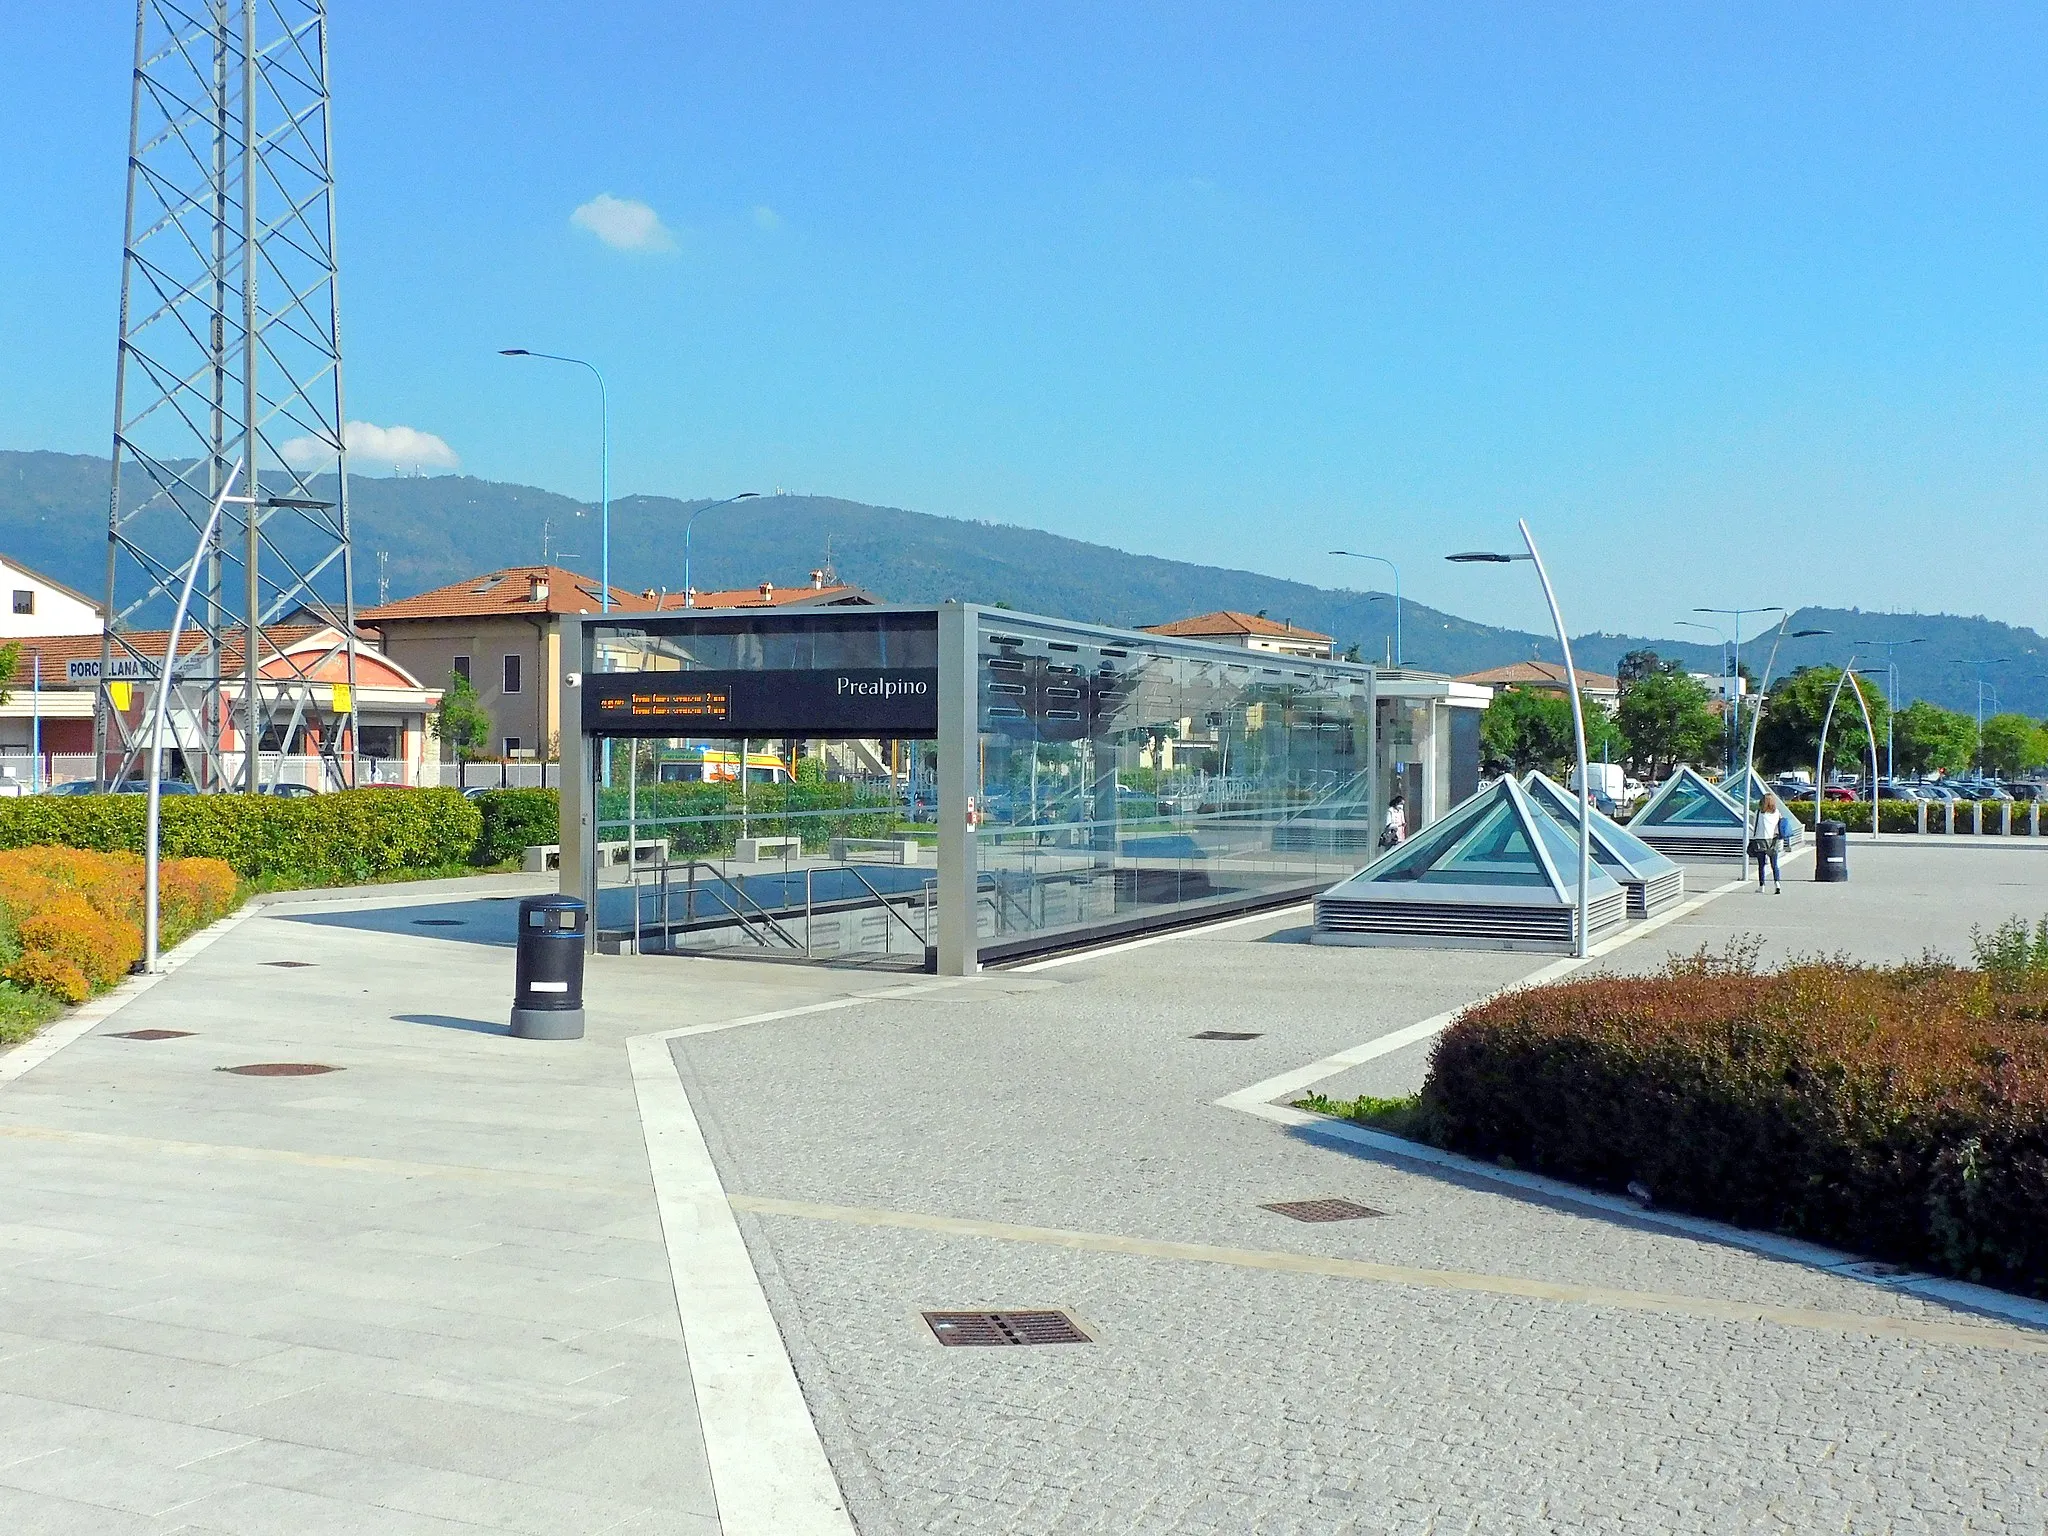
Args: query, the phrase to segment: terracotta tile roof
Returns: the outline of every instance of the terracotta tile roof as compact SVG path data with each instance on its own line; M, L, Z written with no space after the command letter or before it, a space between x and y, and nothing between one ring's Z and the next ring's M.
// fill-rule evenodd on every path
M358 612L359 621L374 624L410 620L595 613L603 606L599 583L576 572L547 564L504 568ZM638 595L615 587L610 590L612 610L644 610L653 605Z
M40 652L44 687L62 682L64 664L72 660L99 660L102 651L100 635L66 635L45 637L28 636L7 643L21 645L24 660L15 684L18 689L29 680L29 652ZM336 625L274 625L264 630L260 659L265 661L315 635L332 628L339 635ZM123 640L145 657L161 658L168 638L168 630L122 631ZM223 638L223 668L232 671L241 667L243 652L239 630ZM204 634L189 628L180 634L179 656L192 656L204 647ZM376 649L376 636L358 631L359 651ZM116 657L128 654L118 643L113 650Z
M1331 636L1262 617L1229 610L1219 611L1162 624L1142 626L1145 631L1166 636L1190 638L1248 635L1293 639L1309 642L1330 642Z
M880 601L873 594L849 583L815 586L777 587L768 582L754 588L696 593L694 603L687 601L684 593L672 592L660 595L658 600L661 611L751 608L780 608L796 606L871 605ZM655 593L642 593L640 600L643 605L654 599Z
M1524 661L1461 676L1456 681L1498 687L1521 685L1562 689L1567 687L1563 665L1536 661ZM1582 691L1600 693L1617 693L1620 687L1618 678L1576 668L1578 684Z

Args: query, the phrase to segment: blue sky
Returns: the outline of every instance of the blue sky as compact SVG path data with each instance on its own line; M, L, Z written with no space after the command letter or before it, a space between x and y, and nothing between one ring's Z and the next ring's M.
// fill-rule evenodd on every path
M1081 6L544 4L338 4L333 36L350 417L439 436L470 473L596 495L595 409L584 377L494 355L511 344L590 356L612 381L615 490L704 495L783 487L998 521L1333 585L1381 582L1322 553L1338 543L1399 560L1410 596L1494 621L1542 625L1531 584L1441 563L1445 551L1512 540L1516 515L1537 526L1575 627L1664 632L1692 604L1817 603L1975 612L2039 627L2048 550L2043 206L2048 10L1964 5ZM0 446L107 449L132 11L0 1ZM603 195L652 209L651 249L615 249L634 210L571 216Z

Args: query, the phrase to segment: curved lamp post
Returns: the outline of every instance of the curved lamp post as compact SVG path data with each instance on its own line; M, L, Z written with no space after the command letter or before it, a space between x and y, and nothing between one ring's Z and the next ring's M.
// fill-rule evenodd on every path
M1787 635L1785 629L1793 613L1781 610L1785 613L1777 629L1758 688L1756 705L1753 711L1744 760L1744 815L1745 837L1748 837L1750 792L1754 776L1755 742L1767 691L1779 646ZM1806 638L1830 635L1832 631L1825 629L1805 629L1791 632L1790 638ZM1743 857L1746 864L1747 855L1744 849ZM1816 784L1817 797L1821 791Z
M1898 707L1897 667L1895 661L1895 651L1899 646L1927 643L1926 636L1901 640L1857 639L1851 643L1858 646L1882 646L1886 654L1887 739L1886 744L1885 777L1896 778L1893 731L1893 719Z
M601 474L601 541L600 606L602 612L609 612L611 584L609 578L609 458L608 397L603 376L594 364L580 358L537 352L522 348L500 349L500 355L510 357L524 357L561 362L582 367L590 371L597 382L600 394L602 467Z
M759 494L750 491L709 503L693 512L685 523L685 581L684 604L686 608L693 608L695 603L695 591L692 574L691 557L691 537L695 521L706 512L746 499L756 498Z
M1477 551L1463 552L1445 557L1453 563L1508 563L1524 559L1533 563L1549 607L1562 651L1573 720L1579 792L1579 822L1576 929L1573 954L1583 959L1589 952L1590 828L1590 777L1582 701L1566 628L1551 584L1526 520L1517 520L1527 551L1519 554Z
M1740 673L1741 628L1744 617L1776 611L1784 615L1787 611L1774 605L1751 609L1721 609L1697 606L1691 611L1707 614L1732 617L1733 623L1733 659L1729 687L1732 699L1731 717L1732 721L1727 759L1727 771L1733 773L1735 753L1741 742L1740 719L1741 708ZM1758 690L1759 698L1763 690L1760 683ZM1784 620L1780 620L1781 635Z
M1401 589L1399 568L1387 557L1338 549L1329 551L1329 555L1373 561L1386 565L1393 574L1394 586L1393 598L1395 606L1394 642L1395 664L1397 668L1403 665L1401 610Z
M1854 691L1864 720L1871 759L1871 830L1873 842L1879 839L1881 812L1875 736L1860 684L1854 682L1856 656L1852 652L1831 694L1820 732L1815 774L1815 828L1817 836L1824 798L1824 767L1826 744L1832 718L1843 684L1848 681Z

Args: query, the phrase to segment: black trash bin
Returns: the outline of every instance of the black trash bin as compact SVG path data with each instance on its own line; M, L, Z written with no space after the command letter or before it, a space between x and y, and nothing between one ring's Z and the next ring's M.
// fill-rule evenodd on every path
M1846 825L1838 820L1822 820L1816 824L1815 882L1824 883L1845 882L1848 878Z
M586 905L576 898L556 895L521 899L519 906L515 969L515 996L511 1016L511 1033L518 1038L555 1040L582 1038L585 1020L582 993L587 921Z

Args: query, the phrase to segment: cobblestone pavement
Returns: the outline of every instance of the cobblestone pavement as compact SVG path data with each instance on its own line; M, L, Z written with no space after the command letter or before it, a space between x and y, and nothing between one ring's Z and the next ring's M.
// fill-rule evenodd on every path
M2048 1355L1912 1336L1929 1325L1984 1320L1881 1288L1396 1161L1339 1151L1213 1104L1223 1094L1455 1005L1535 969L1537 957L1309 948L1291 918L850 1009L676 1041L672 1052L732 1194L1247 1250L1243 1263L1060 1247L1047 1237L902 1230L870 1216L747 1213L740 1220L853 1512L869 1532L2041 1532L2048 1518ZM1906 852L1880 881L1879 853L1858 849L1857 884L1771 899L1780 936L1801 948L1842 948L1870 928L1890 947L1963 949L1969 924L2048 907L2048 860L2017 853ZM1094 1344L1032 1349L941 1349L918 1311L995 1305L1067 1307L1097 1336ZM1610 1301L1565 1300L1258 1267L1260 1254L1331 1256L1628 1293ZM1609 963L1653 964L1750 924L1733 894ZM1265 1201L1345 1195L1387 1214L1343 1224L1301 1225L1259 1208ZM1667 1298L1701 1298L1833 1314L1833 1323L1694 1315ZM1260 1032L1248 1043L1192 1041L1202 1028ZM1880 915L1904 890L1924 905L1905 919Z

